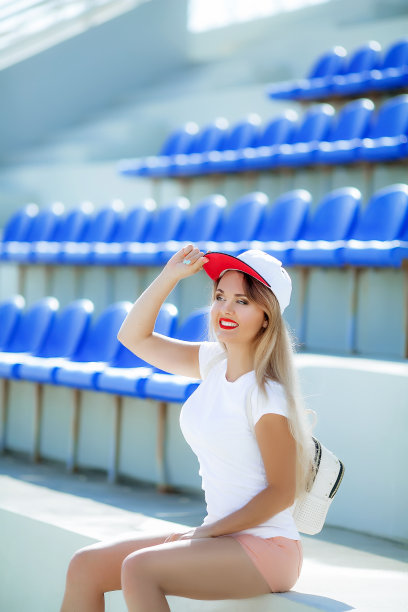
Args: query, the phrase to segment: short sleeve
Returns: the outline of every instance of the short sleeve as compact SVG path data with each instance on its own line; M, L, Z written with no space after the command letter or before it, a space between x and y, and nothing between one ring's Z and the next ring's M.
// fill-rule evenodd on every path
M288 418L288 414L287 401L284 389L279 383L273 382L271 381L266 384L267 398L259 391L253 395L254 399L252 403L252 409L254 426L264 414L277 414Z
M199 353L199 360L200 376L203 381L208 374L213 364L214 364L221 360L224 354L224 350L221 345L217 342L202 342L200 346Z

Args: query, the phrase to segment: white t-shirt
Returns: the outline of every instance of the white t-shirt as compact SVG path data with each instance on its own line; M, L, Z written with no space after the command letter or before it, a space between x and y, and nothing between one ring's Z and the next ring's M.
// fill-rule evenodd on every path
M233 382L226 381L226 358L217 360L223 353L223 349L218 342L203 342L199 350L200 371L203 382L184 404L180 416L180 424L183 435L198 459L207 508L207 515L202 524L212 523L243 507L256 495L268 486L264 467L259 447L248 422L245 403L248 391L255 383L255 371L248 372ZM256 527L244 530L238 533L248 533L266 538L281 536L293 539L300 539L289 507ZM268 402L251 402L254 425L266 412L287 416L286 399L282 385L270 381L267 385Z

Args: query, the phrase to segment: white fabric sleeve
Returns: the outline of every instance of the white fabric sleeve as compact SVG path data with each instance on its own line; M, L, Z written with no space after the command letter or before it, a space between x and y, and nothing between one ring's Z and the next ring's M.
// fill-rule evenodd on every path
M202 342L199 349L199 360L200 376L202 380L207 376L211 368L212 362L217 363L219 359L224 352L223 347L217 342Z
M273 382L268 382L266 386L267 398L260 392L254 393L252 396L252 410L254 426L264 414L277 414L288 418L288 412L286 396L283 387L279 383Z

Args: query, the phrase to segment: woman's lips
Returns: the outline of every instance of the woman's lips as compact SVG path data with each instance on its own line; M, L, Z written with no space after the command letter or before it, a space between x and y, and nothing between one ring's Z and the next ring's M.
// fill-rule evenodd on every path
M235 321L228 319L223 318L219 320L219 326L223 329L233 329L237 327L238 327L238 325Z

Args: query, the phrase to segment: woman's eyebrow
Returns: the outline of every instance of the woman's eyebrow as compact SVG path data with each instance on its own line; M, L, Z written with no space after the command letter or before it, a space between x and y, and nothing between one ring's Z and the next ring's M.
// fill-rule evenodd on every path
M249 297L245 294L241 294L237 293L233 295L236 297ZM221 289L217 289L217 292L225 294L223 293L225 292Z

